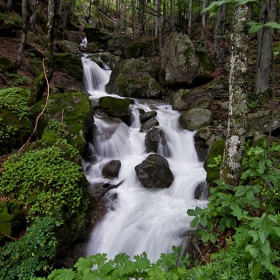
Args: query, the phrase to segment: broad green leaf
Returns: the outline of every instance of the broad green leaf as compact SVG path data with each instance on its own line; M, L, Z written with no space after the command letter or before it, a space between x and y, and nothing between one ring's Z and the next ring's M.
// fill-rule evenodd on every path
M205 218L204 216L200 218L200 222L203 227L206 227L207 223L207 221L206 216Z
M202 234L201 238L204 243L205 243L209 240L210 236L210 234L206 231Z
M258 163L258 171L261 175L262 174L265 172L266 168L266 163L264 159L261 159Z
M196 211L193 209L188 209L187 212L188 215L191 216L197 216Z
M277 236L280 237L280 227L273 227L274 230Z
M272 27L273 28L280 29L280 24L279 24L276 22L268 22L263 25L265 26Z
M194 218L190 224L190 227L193 228L197 227L197 226L199 222L199 217L195 217L197 218Z
M236 189L235 196L238 197L243 196L246 192L247 190L245 186L240 186L236 187Z
M255 245L251 244L250 244L245 247L245 251L250 253L253 258L257 258L259 254L259 250Z
M258 231L258 233L259 237L262 244L264 244L266 240L267 236L267 235L266 231L265 231L261 229Z
M238 206L239 207L234 207L236 208L232 211L232 215L236 216L239 221L243 216L243 213L241 208Z
M266 239L265 241L260 247L261 251L266 255L268 256L270 252L270 244Z

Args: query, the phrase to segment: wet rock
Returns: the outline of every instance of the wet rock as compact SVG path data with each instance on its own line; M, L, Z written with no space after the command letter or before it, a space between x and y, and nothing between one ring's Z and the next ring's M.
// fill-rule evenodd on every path
M166 139L165 134L161 129L155 128L153 128L146 134L145 139L146 152L148 153L152 152L157 153L160 146L162 146L163 149L167 151L166 152L165 156L168 156L167 147L167 143Z
M159 124L159 123L156 118L151 118L153 119L150 119L143 124L140 129L140 132L148 132L152 127L160 125Z
M121 99L108 96L104 96L104 97L99 98L99 104L102 109L110 115L114 117L121 118L126 116L130 113L128 111L129 105L129 101L125 99Z
M179 123L182 128L185 129L192 131L196 130L200 128L208 125L212 122L213 116L212 112L209 110L197 108L189 110L188 111L182 114L179 118Z
M195 199L202 200L206 200L209 196L209 189L208 184L204 181L202 182L200 182L197 186L195 190L194 197Z
M102 173L103 177L111 179L118 177L118 174L121 167L121 162L118 160L111 160L111 161L105 164L102 170Z
M151 112L141 113L139 117L140 119L140 121L142 124L152 118L155 118L157 116L157 112L155 111L149 111Z
M137 176L144 187L152 189L153 188L169 188L172 183L174 179L174 177L169 167L168 161L163 157L158 155L152 154L147 157L143 162L135 167L136 172Z
M195 141L194 145L198 156L198 158L200 162L204 162L207 158L208 150L209 150L209 146L207 145L205 140L201 138L197 137L196 139L195 137Z
M74 54L74 55L79 53L79 51L78 44L70 41L64 40L57 42L57 47L61 52L65 53Z

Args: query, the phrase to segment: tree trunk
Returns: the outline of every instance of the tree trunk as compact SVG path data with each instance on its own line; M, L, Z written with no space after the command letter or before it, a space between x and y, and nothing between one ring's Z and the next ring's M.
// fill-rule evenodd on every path
M170 0L170 21L172 29L172 31L175 31L176 30L175 25L175 16L174 12L175 14L174 7L174 0Z
M21 66L23 57L23 53L27 38L28 26L27 18L28 20L27 11L27 0L22 0L22 25L23 23L22 34L20 44L18 51L17 59L16 60L14 66L15 72Z
M247 23L250 19L251 11L251 4L246 4L242 5L234 4L234 13L232 21L231 48L229 83L229 104L228 119L227 138L223 158L223 162L221 170L221 179L224 184L238 185L241 174L242 160L245 143L245 134L247 127L247 117L248 109L247 105L248 89L248 81L247 77L248 71L248 57L249 45Z
M132 0L132 5L131 3L132 7L132 30L133 38L135 38L136 32L136 19L135 4L135 0Z
M206 23L206 19L207 13L202 13L202 27L201 40L203 43L204 45L205 41L205 37ZM207 4L207 0L202 0L202 9L204 10L206 8Z
M48 11L48 18L46 27L45 48L45 62L46 74L48 81L50 81L52 77L54 70L53 44L54 30L55 25L56 13L58 6L58 1L60 0L49 0ZM34 79L31 89L31 95L28 103L31 105L42 99L42 97L47 85L44 75L42 72L39 76Z
M189 0L189 4L188 19L188 34L189 38L191 36L192 24L192 0Z
M258 51L257 62L256 85L256 94L258 98L261 98L263 93L269 89L269 81L271 60L273 39L274 29L271 27L264 27L259 30L258 35ZM265 23L270 22L274 22L276 18L277 9L278 5L278 0L266 0L262 7L260 14L260 22Z
M215 32L214 49L214 57L216 65L219 66L223 61L224 56L224 52L222 51L221 50L220 40L221 36L223 36L225 32L225 25L226 13L226 9L227 7L225 3L218 8L218 12L216 22Z
M12 8L12 0L8 0L7 2L7 6L8 10L11 10Z

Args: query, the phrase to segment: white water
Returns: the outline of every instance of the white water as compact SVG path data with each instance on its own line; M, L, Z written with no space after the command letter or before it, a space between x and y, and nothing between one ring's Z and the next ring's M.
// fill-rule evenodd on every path
M135 119L130 128L123 123L108 123L103 117L95 117L94 122L98 129L99 134L93 148L99 159L97 163L91 166L87 174L87 178L90 183L106 182L110 181L102 177L101 170L105 163L113 159L118 159L122 162L118 178L110 182L114 184L124 180L118 188L111 190L109 194L116 193L117 197L110 206L110 210L94 229L88 242L86 255L101 253L106 253L109 259L122 251L131 256L145 252L150 260L154 262L159 258L161 253L168 253L172 251L172 245L178 246L184 243L184 235L190 228L189 224L193 218L187 215L187 210L196 206L205 207L208 202L194 199L195 188L201 182L205 181L206 174L202 163L198 161L193 139L194 132L181 130L178 125L179 112L172 110L172 106L157 102L157 120L161 124L157 127L165 132L168 149L159 149L158 153L167 158L171 170L175 178L169 189L155 190L144 189L136 175L135 166L141 163L148 155L145 151L145 133L140 133L139 108L143 109L147 112L151 110L147 104L135 100L135 104L130 106ZM85 82L87 90L91 95L92 100L108 94L104 91L104 86L109 80L109 75L101 69L93 62L83 59ZM107 78L103 82L101 76ZM113 127L114 134L110 133Z

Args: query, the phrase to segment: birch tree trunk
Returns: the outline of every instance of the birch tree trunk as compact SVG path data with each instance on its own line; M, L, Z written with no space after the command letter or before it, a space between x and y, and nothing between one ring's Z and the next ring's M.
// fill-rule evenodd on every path
M223 61L224 56L224 52L222 51L221 50L220 40L221 36L223 36L225 32L225 25L226 13L226 9L227 7L225 3L218 8L218 12L216 22L215 31L214 50L214 57L216 65L219 66Z
M256 94L258 98L261 98L263 93L270 88L269 84L270 68L271 63L272 49L274 29L271 27L264 27L259 30L258 35L258 51L257 62L256 85ZM276 18L278 4L278 0L266 0L262 7L260 14L260 22L265 23L270 22L274 22Z
M232 21L231 48L229 83L229 104L228 119L227 138L223 158L223 162L221 170L221 179L224 184L238 185L241 174L243 152L245 143L245 134L247 126L247 118L248 108L247 104L248 90L248 83L247 79L248 69L248 57L249 45L247 23L250 19L251 11L251 4L246 4L242 5L234 4L234 13Z
M201 41L205 41L205 37L206 23L206 19L207 13L202 13L202 30L201 37ZM204 10L205 9L207 4L207 0L202 0L202 10Z

